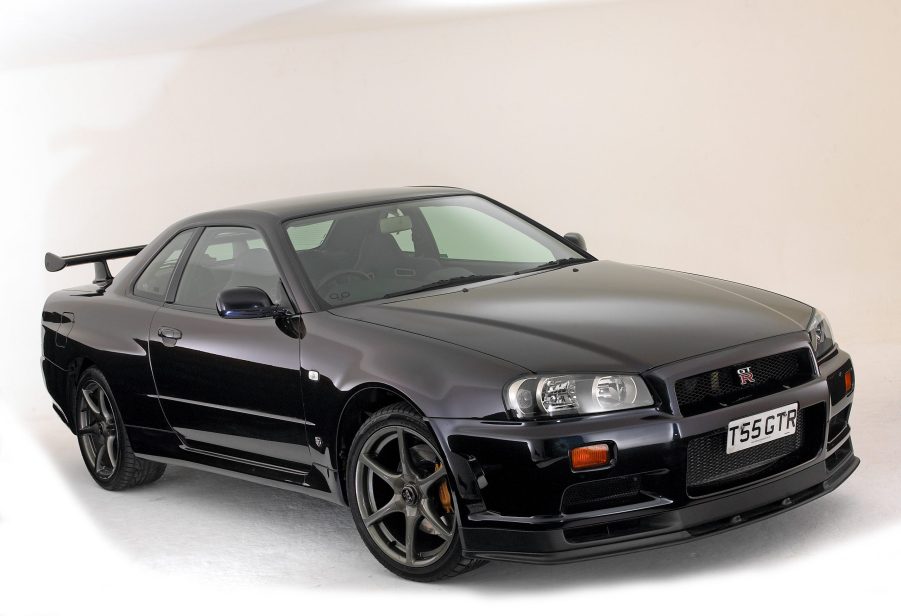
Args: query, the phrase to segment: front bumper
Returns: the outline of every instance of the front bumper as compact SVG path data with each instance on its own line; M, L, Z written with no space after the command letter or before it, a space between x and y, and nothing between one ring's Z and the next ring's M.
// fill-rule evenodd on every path
M464 551L468 557L525 562L567 562L673 544L727 530L786 511L832 491L853 473L859 464L852 447L848 422L854 391L836 400L829 390L829 377L851 365L849 356L841 351L819 366L819 376L797 387L736 405L685 418L664 403L658 408L543 422L508 422L447 419L430 420L445 449L455 482ZM785 467L774 466L772 473L703 493L693 492L686 484L687 446L692 440L723 429L730 421L796 402L810 419L805 454ZM658 369L645 376L668 382L711 366L732 365L758 353L776 353L802 345L806 340L790 336L712 354ZM568 451L577 445L595 442L609 442L615 449L614 465L598 470L576 473L569 468ZM596 485L615 491L615 495L578 502L572 496L590 493Z

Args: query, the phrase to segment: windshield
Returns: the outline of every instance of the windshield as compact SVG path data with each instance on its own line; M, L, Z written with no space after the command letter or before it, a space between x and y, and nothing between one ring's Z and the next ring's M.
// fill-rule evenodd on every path
M356 209L297 219L285 225L301 265L322 301L332 307L387 297L395 297L427 289L453 286L586 260L574 249L514 214L480 197L467 195L424 199Z

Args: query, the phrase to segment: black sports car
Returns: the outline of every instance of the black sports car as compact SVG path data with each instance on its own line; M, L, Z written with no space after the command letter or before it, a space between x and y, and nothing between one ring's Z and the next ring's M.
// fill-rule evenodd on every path
M397 575L428 581L461 573L491 559L527 562L563 562L665 545L719 532L785 511L832 491L858 467L848 428L855 379L850 357L836 346L823 313L797 301L755 288L695 275L594 259L577 233L562 236L483 195L455 188L419 187L298 198L197 215L175 224L147 246L61 257L47 253L47 270L93 262L94 284L53 293L44 307L42 366L55 411L76 436L87 468L100 487L116 491L156 481L169 463L199 467L348 504L363 541L378 560ZM117 277L112 278L106 260L134 256Z

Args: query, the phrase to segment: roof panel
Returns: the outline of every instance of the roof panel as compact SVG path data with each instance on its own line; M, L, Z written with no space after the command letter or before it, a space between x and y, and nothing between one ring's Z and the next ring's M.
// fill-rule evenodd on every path
M284 220L375 204L432 197L455 195L478 194L465 189L439 186L412 186L410 187L384 188L319 194L274 200L215 210L196 215L178 223L179 227L185 224L230 224L251 223L265 220L271 222L273 218Z

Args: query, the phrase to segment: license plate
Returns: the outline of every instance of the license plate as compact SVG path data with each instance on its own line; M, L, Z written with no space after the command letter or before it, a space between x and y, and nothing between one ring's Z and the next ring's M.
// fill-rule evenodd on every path
M728 424L727 432L726 453L730 454L794 434L797 426L798 410L798 404L794 403L772 410L735 420Z

